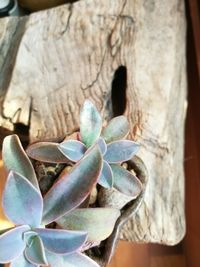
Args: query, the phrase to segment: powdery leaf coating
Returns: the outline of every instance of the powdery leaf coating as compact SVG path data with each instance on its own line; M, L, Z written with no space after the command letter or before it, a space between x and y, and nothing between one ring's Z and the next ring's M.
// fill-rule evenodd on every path
M127 135L129 131L129 125L126 117L124 116L119 116L114 118L113 118L103 130L102 132L102 136L105 140L107 144L108 143L122 139L127 136Z
M92 242L101 241L107 238L112 232L114 228L116 220L117 220L120 215L120 211L116 209L110 208L84 208L80 209L76 209L69 213L65 216L61 217L57 222L62 228L74 230L80 230L88 232L88 240Z
M113 175L112 170L109 164L105 161L103 161L103 166L101 174L99 178L98 183L105 188L112 188L113 184Z
M57 219L76 207L82 203L89 194L94 186L97 182L102 166L102 157L100 152L97 146L94 146L92 149L88 150L84 157L73 167L70 173L63 175L53 186L44 197L44 202L43 223L47 224Z
M97 142L98 145L103 156L105 154L107 150L107 146L104 139L101 137L100 137Z
M29 238L31 239L29 243L31 244L28 246L26 246L25 253L25 257L28 258L26 259L32 263L32 264L45 266L48 265L47 259L45 253L44 247L42 242L39 236L35 235L35 236Z
M24 225L22 224L33 226L31 227L36 227L40 225L42 216L43 202L42 197L40 193L26 178L19 174L11 171L8 176L7 180L3 194L3 200L2 200L4 211L6 215L14 224L19 225Z
M68 140L63 142L59 145L59 149L63 155L69 159L70 160L76 162L80 160L84 155L87 149L85 145L79 141L75 140Z
M23 239L22 240L22 236L24 232L29 230L30 228L29 226L25 225L17 227L16 227L6 232L0 236L0 262L3 263L7 263L13 260L23 253L24 250L26 245Z
M58 143L48 142L37 142L39 143L31 144L26 150L26 152L30 158L43 162L52 163L66 163L70 161L63 155L59 149L59 145Z
M29 262L25 259L24 255L23 254L21 255L17 258L11 262L9 267L35 267L35 264L33 264Z
M50 267L57 267L55 266L64 267L79 267L77 266L84 267L100 267L97 263L85 255L78 252L67 255L58 255L51 253L50 254L47 250L47 256Z
M39 228L41 229L35 229L35 232L37 232L41 238L44 244L45 248L46 249L51 252L58 254L64 254L71 253L76 251L83 245L86 240L87 236L87 232L75 231L71 231L56 229L43 229Z
M100 115L98 111L94 105L93 104L93 103L88 100L87 99L84 103L80 116L80 130L81 140L86 146L88 148L94 144L98 139L100 136L101 131L102 127L102 120Z
M129 160L136 154L139 149L139 144L136 143L136 142L128 140L118 140L120 141L115 141L107 145L107 151L105 155L104 156L104 160L105 160L109 163L120 163Z
M122 167L116 164L112 164L110 165L113 172L114 182L113 187L117 189L119 191L124 194L132 197L135 198L141 193L142 189L142 184L139 179L130 172L125 169Z
M39 187L34 169L28 157L25 152L17 135L10 135L5 137L3 142L2 153L3 161L5 166L8 171L14 171L20 174L25 177L38 189L39 189Z

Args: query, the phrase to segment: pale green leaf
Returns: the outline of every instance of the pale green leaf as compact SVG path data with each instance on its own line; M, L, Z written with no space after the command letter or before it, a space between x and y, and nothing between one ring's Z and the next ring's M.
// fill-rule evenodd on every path
M119 116L114 118L113 118L103 130L102 132L102 136L105 140L107 144L108 143L122 139L127 136L127 135L129 131L129 125L126 117L124 116Z
M88 241L94 242L103 240L110 236L114 228L116 221L120 215L120 211L116 209L110 208L84 208L80 209L76 209L57 220L57 222L62 228L67 229L84 231L88 232Z
M100 115L93 103L88 100L86 100L83 106L80 117L80 128L81 140L88 148L94 144L100 136L101 131L102 127L102 120Z

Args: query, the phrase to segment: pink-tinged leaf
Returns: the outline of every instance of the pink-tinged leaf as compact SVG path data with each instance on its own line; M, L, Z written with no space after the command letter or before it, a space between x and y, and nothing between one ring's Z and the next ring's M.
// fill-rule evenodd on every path
M3 161L5 166L8 171L14 171L22 175L28 179L38 190L40 188L39 187L35 172L30 160L29 159L25 152L17 135L12 135L5 137L5 138L3 142L2 153Z
M50 267L89 267L100 267L97 263L90 258L83 254L79 253L78 252L67 255L59 255L47 252L46 254L47 254L48 261L50 265Z
M105 160L110 163L120 163L129 160L138 152L139 148L139 144L136 143L136 142L128 140L121 140L119 141L115 141L107 145L107 151L105 155L104 156L104 160Z
M34 265L25 259L25 258L24 254L20 255L19 257L12 261L9 267L36 267L35 263Z
M85 145L79 141L75 140L68 140L63 142L59 145L59 149L63 155L69 159L70 160L76 162L80 160L83 156L85 153L87 149Z
M105 188L112 188L113 184L113 175L111 167L109 165L106 161L103 161L103 166L101 174L99 178L98 183Z
M25 256L28 261L33 264L41 266L45 266L48 265L47 259L45 253L44 246L42 242L42 241L39 236L35 235L36 236L32 235L34 236L30 236L29 244L30 245L26 246L25 252Z
M100 136L101 131L102 127L102 120L100 115L93 103L88 100L86 100L83 106L83 108L80 115L80 128L81 140L86 146L88 148L94 144L98 139Z
M51 252L58 254L66 254L74 252L80 249L85 242L87 237L87 233L82 231L71 231L56 229L36 229L34 230L38 233L42 240L46 249Z
M82 208L80 209L76 209L72 211L66 215L57 220L57 222L62 228L67 229L83 231L86 231L88 234L88 241L95 242L101 241L109 237L113 230L115 225L116 220L117 220L120 215L120 211L116 209L110 208Z
M44 203L43 222L46 224L51 222L57 219L62 216L66 213L75 208L79 205L84 201L91 191L93 187L97 182L102 166L102 157L98 147L94 146L91 150L87 152L83 158L73 167L70 173L63 175L53 186L44 197Z
M22 237L24 232L30 229L30 227L26 225L21 226L17 227L16 227L6 232L0 236L0 262L3 263L7 263L13 260L22 254L24 250L26 245Z
M103 138L101 137L100 137L97 142L98 145L103 156L105 154L107 150L107 146Z
M68 163L69 161L63 154L59 149L59 145L58 143L48 142L38 142L40 143L35 143L30 145L26 150L27 153L30 158L43 162L52 163Z
M18 225L27 224L33 227L37 227L41 222L42 213L43 205L42 197L40 193L26 178L19 174L14 172L10 172L8 176L7 180L3 194L3 205L4 211L6 215L14 224Z
M139 179L130 172L122 167L116 164L112 164L110 165L113 172L113 177L114 183L113 187L117 189L119 191L124 194L132 197L135 198L141 193L142 189L142 184Z
M113 118L105 128L104 128L102 132L102 136L105 140L107 144L108 143L122 139L128 135L129 129L129 125L126 117L124 116L119 116L114 118Z

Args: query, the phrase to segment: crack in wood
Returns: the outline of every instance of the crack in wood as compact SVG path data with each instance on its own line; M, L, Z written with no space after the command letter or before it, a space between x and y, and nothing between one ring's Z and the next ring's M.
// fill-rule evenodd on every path
M86 87L82 87L81 85L81 89L84 91L94 86L95 83L97 83L102 70L105 59L106 53L106 48L103 54L99 69L97 72L95 79L88 85Z
M116 34L116 29L117 27L124 10L127 3L127 0L125 0L122 5L121 9L117 17L116 16L116 21L112 29L108 39L108 43L111 50L110 51L113 58L117 53L117 52L120 47L120 44L118 48L114 50L114 49L116 45L117 41L116 39L114 43L113 40L115 39L114 36L115 32Z
M69 4L69 9L68 7L69 13L67 21L65 29L61 32L61 35L63 35L69 30L71 17L73 12L73 4Z

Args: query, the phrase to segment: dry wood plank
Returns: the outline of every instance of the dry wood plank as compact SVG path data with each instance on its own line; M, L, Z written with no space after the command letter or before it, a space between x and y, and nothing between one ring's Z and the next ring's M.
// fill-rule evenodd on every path
M143 205L133 219L129 221L122 231L121 238L134 241L155 242L170 244L175 244L181 240L185 232L184 207L183 141L184 137L184 122L186 110L185 53L185 28L184 1L175 0L163 1L101 0L85 0L33 14L22 21L23 29L17 40L18 44L18 50L12 68L5 98L2 104L1 117L1 129L15 130L20 124L30 128L29 132L31 141L52 139L58 140L77 129L79 124L79 112L85 98L90 98L96 103L106 121L116 114L126 113L131 126L130 138L142 143L139 155L146 164L149 172L149 181ZM7 32L8 24L13 23L12 19L1 19L0 32ZM5 37L3 37L0 46L2 52Z

